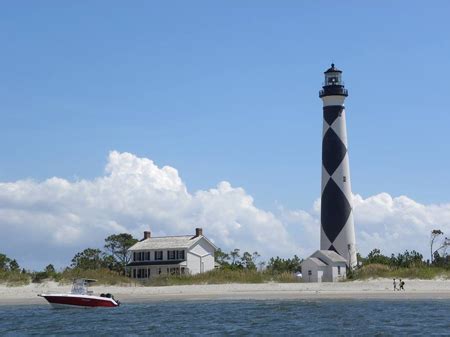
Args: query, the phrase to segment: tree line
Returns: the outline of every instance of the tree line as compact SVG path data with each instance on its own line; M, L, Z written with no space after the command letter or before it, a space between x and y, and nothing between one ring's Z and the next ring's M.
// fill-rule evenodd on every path
M82 251L75 254L71 261L70 266L64 268L63 272L71 271L96 270L105 269L120 275L125 275L126 271L126 264L130 262L130 255L127 250L138 241L127 233L109 235L105 240L103 249L93 248L87 248ZM36 272L28 271L23 268L21 269L17 261L5 255L0 253L0 278L13 275L21 274L25 276L29 276L33 282L40 282L41 280L50 278L57 279L60 275L52 264L47 265L44 270Z
M63 271L107 270L118 275L126 275L126 266L130 261L131 257L127 250L139 241L128 233L113 234L104 239L104 248L87 248L75 254L70 263ZM256 251L252 253L235 248L229 252L225 252L219 249L215 252L215 260L218 265L218 269L225 270L260 271L276 274L301 272L301 264L303 260L296 255L291 258L272 257L266 261L262 261L260 254ZM450 268L448 256L433 250L433 260L425 261L422 254L414 250L396 254L383 255L380 249L374 248L365 258L358 253L358 263L360 267L375 264L385 265L395 269L400 268L415 268L427 266ZM0 253L0 281L7 275L16 275L21 274L31 277L32 281L38 282L44 279L50 278L57 279L59 274L51 263L40 272L32 272L21 268L16 260Z
M215 253L215 260L219 265L221 269L230 270L247 270L254 271L258 270L260 271L264 270L275 274L278 273L293 273L301 271L301 264L302 260L296 255L292 258L285 259L278 257L271 257L267 263L263 261L258 261L261 255L257 252L250 253L248 252L240 253L240 249L236 248L228 253L223 252L220 248Z

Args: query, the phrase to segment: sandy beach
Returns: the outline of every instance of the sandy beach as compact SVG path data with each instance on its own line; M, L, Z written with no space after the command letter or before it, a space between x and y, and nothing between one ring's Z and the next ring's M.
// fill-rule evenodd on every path
M123 303L174 300L241 300L292 299L385 299L391 300L402 299L450 299L450 280L405 280L405 291L393 291L391 279L377 279L376 280L358 281L334 283L280 283L246 284L196 285L155 287L133 286L95 286L91 288L96 294L103 293L111 293ZM45 304L45 300L36 295L42 293L65 293L70 291L71 285L60 285L54 281L40 284L30 284L26 286L12 287L0 284L0 305Z

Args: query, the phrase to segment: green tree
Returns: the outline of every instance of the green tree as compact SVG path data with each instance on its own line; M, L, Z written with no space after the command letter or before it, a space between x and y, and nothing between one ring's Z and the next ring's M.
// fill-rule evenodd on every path
M12 259L8 258L5 254L1 254L0 252L0 271L5 271L9 270L9 264L11 260Z
M243 267L244 268L248 270L254 270L256 269L256 265L253 261L252 253L251 255L249 252L244 252L241 258L241 263Z
M287 272L293 273L301 270L301 264L302 260L296 255L291 259L283 259L279 257L274 258L272 257L269 261L267 266L267 270L275 274Z
M215 251L215 261L221 265L221 267L224 267L229 266L229 262L228 262L230 258L229 254L228 254L224 252L219 248Z
M49 276L52 275L56 274L56 271L53 265L51 264L50 264L45 267L44 272L48 274Z
M446 266L447 260L445 257L440 256L439 252L437 251L434 252L433 261L433 265L435 266L442 267Z
M9 270L13 272L18 272L20 271L20 267L18 263L18 262L14 259L9 262Z
M423 265L424 263L422 254L421 254L414 250L410 252L407 249L404 253L400 253L396 256L392 253L390 260L390 265L394 267L410 268L411 267L419 267Z
M125 271L126 265L131 261L131 255L128 251L129 248L139 241L130 234L126 233L121 233L108 236L105 240L105 244L104 248L107 250L117 263L118 268L121 273L125 275ZM114 262L110 259L108 264L114 264Z
M236 248L234 250L230 252L231 260L232 258L232 263L230 264L235 265L236 265L236 261L239 257L240 259L240 249Z
M100 249L87 248L81 252L77 253L72 260L71 267L73 268L84 269L88 270L91 269L96 270L94 269L99 269L105 266L103 255Z
M434 229L436 230L432 230L431 235L430 241L431 259L431 263L433 263L434 253L435 253L433 249L433 245L434 245L436 239L444 234L440 229Z
M256 260L261 256L257 253L259 252L253 252L255 253L251 254L248 252L244 252L241 258L241 263L243 267L244 268L248 270L256 270Z
M381 254L381 250L377 248L375 248L368 254L367 258L363 259L366 264L381 264L388 265L392 264L392 258L390 258Z

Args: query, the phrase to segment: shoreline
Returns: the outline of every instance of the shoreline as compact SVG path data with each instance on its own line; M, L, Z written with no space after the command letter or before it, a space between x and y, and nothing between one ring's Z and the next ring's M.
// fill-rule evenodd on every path
M274 283L240 284L236 283L205 285L189 285L150 287L137 285L127 286L106 286L102 285L90 287L95 293L111 293L124 304L131 303L145 303L167 301L206 301L239 300L385 300L450 300L450 280L405 280L405 291L393 291L391 279L373 279L365 281L353 281L334 283ZM46 300L36 295L42 293L67 293L71 290L71 285L60 285L54 281L40 284L30 284L25 286L11 287L4 285L0 285L0 306L7 305L28 305L47 304Z

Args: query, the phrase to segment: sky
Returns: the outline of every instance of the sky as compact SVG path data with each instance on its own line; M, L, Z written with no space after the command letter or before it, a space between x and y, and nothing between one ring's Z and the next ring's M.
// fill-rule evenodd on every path
M92 1L88 3L41 1L24 6L13 2L0 5L0 252L17 259L23 267L39 269L51 262L60 267L68 264L77 251L89 247L102 247L106 235L127 231L139 238L145 228L160 235L187 234L199 226L222 250L257 250L263 256L307 256L319 246L322 104L318 96L323 80L323 73L333 61L342 71L348 93L346 108L357 247L363 255L377 247L387 254L415 248L427 257L430 229L450 230L449 132L450 114L447 101L450 75L449 3L445 1L375 1L371 2L349 1L194 1L146 2Z

